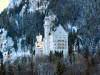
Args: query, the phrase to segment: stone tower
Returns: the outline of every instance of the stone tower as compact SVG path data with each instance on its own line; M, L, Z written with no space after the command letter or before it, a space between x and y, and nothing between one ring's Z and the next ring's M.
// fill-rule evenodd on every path
M44 53L47 55L49 55L50 49L50 39L49 35L51 28L54 24L55 18L56 20L56 15L54 15L51 11L50 13L49 11L48 16L45 17L44 22L44 49L45 49Z
M49 17L45 17L44 22L44 37L45 35L44 42L44 49L45 49L44 53L47 55L48 55L50 50L48 49L50 49L49 46L50 42L49 41L49 37L50 29L52 25L51 21Z

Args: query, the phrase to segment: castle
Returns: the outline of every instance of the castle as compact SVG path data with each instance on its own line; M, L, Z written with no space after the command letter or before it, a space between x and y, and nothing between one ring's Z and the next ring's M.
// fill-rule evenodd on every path
M49 54L51 50L54 54L56 50L58 52L59 52L63 51L63 55L65 59L66 58L68 54L68 32L60 25L53 30L52 31L52 26L54 26L55 15L51 14L53 15L46 16L44 20L44 39L40 33L37 37L36 36L37 40L35 44L35 49L36 53L35 51L36 55L49 55Z

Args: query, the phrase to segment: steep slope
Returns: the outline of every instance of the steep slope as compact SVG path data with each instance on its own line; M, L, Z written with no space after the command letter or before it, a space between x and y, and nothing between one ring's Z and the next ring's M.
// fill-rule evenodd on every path
M17 39L14 37L20 38L18 37L26 36L26 42L33 45L36 40L36 35L40 32L43 36L43 20L45 15L48 15L48 12L52 11L57 17L56 25L54 27L58 25L58 24L62 24L65 28L66 30L70 30L68 31L73 34L72 36L76 35L75 36L72 44L74 44L78 41L75 41L79 39L79 41L83 48L87 45L88 45L90 50L93 51L94 49L97 50L98 48L98 46L97 46L100 42L99 43L100 37L100 2L99 0L11 0L11 2L7 8L1 13L0 18L0 26L6 28L8 31L8 35L12 37L14 41L15 40ZM69 38L71 38L70 36ZM75 33L74 32L75 30Z

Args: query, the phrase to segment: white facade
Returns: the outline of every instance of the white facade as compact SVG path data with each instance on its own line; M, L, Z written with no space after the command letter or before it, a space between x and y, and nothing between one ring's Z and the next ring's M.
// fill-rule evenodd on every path
M59 25L56 30L55 32L51 33L50 40L51 40L50 43L50 47L51 49L50 50L54 53L56 51L60 52L63 51L64 58L65 57L67 57L68 49L68 31L67 33L61 25Z
M56 50L58 52L59 52L63 51L63 55L65 59L66 58L68 53L68 32L66 32L64 28L60 25L54 30L56 31L51 30L51 28L53 25L53 19L51 19L51 17L54 18L51 16L49 17L45 17L45 18L44 22L45 20L44 25L44 38L42 42L42 40L39 42L38 40L41 38L39 37L43 35L38 36L39 38L37 40L35 49L37 54L41 54L37 51L41 51L42 49L43 53L43 54L48 55L49 55L49 54L51 50L54 54ZM37 48L37 42L40 43L42 43L42 47L43 46L42 48L40 44Z

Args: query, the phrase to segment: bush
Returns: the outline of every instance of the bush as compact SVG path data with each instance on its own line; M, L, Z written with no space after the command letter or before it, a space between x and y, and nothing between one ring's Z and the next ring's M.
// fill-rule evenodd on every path
M34 65L31 61L30 66L31 70L32 70Z
M50 51L49 56L49 61L51 62L52 61L52 57L53 55L52 51Z
M22 66L18 65L18 71L21 72L21 67Z
M88 67L85 71L86 75L90 75L90 74Z
M53 54L57 57L61 57L59 58L63 57L63 51L59 52L55 51L55 54Z
M57 65L56 70L56 74L58 75L62 75L65 69L65 65L60 62L58 62Z

